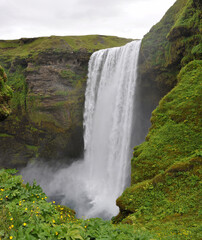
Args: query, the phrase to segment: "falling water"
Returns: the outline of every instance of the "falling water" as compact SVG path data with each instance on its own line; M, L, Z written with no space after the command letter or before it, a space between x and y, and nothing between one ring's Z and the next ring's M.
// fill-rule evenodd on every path
M125 188L130 171L130 164L129 152L133 108L133 100L137 73L136 72L140 41L135 41L123 47L104 50L99 51L93 54L89 63L89 72L87 84L85 105L84 124L85 132L84 136L85 150L85 163L88 167L87 177L88 191L92 199L93 206L90 210L90 214L94 215L107 209L112 215L117 213L117 208L115 204L117 198Z
M89 63L89 69L85 99L84 124L84 137L85 151L84 160L75 162L71 166L53 174L53 179L48 185L45 190L48 195L52 195L63 194L62 203L76 210L78 217L84 216L87 217L101 217L106 219L110 218L118 213L118 208L116 205L116 200L123 191L129 182L130 172L130 157L131 152L130 145L130 138L132 130L132 121L134 96L137 74L137 64L140 45L140 41L134 41L122 47L97 51L91 57Z

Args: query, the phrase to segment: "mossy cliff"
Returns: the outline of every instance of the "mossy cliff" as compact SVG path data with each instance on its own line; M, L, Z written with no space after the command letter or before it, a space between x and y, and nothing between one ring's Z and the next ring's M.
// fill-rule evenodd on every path
M90 36L68 37L60 37L54 36L43 38L24 39L8 41L0 40L0 63L4 66L8 76L8 83L14 91L14 95L11 103L12 113L4 122L0 123L0 136L1 140L0 151L0 167L15 167L19 168L25 166L30 159L44 159L53 160L64 159L68 163L72 159L79 158L83 152L83 108L85 87L87 76L88 62L91 54L95 51L101 49L123 45L132 40L115 37L94 35Z
M200 59L202 55L201 34L201 29L202 29L200 20L202 16L201 11L201 2L198 0L191 1L185 0L178 0L167 12L160 22L153 26L149 32L143 38L140 51L139 62L139 75L136 88L136 93L135 95L138 101L138 107L136 103L139 115L139 117L134 120L135 129L142 129L140 136L135 137L141 139L133 144L135 145L140 144L142 140L146 135L148 131L148 127L150 124L149 120L151 113L158 104L161 98L171 90L177 84L177 76L181 68L186 65L189 61L196 59Z
M201 210L200 205L201 185L201 141L200 137L201 129L201 101L202 87L200 81L202 78L202 68L201 53L200 34L201 24L200 20L201 10L200 2L191 0L184 1L178 0L168 11L161 21L151 29L151 30L144 38L142 42L140 61L140 74L143 85L150 81L157 84L157 87L162 94L168 92L161 100L158 107L153 111L151 119L152 125L144 143L134 148L133 157L131 163L132 168L131 187L127 188L122 195L117 200L117 204L120 208L120 212L118 216L114 218L114 222L120 222L133 224L135 228L143 227L159 234L162 239L201 239L200 230L200 214Z
M7 78L7 76L3 68L0 65L0 121L4 120L11 112L11 109L9 103L10 98L11 100L12 95L12 91L10 87L6 84Z
M201 9L201 2L198 0L177 0L174 5L170 8L160 22L153 26L149 32L143 37L142 44L140 51L140 65L139 69L142 83L147 84L156 83L163 96L175 86L177 82L177 75L182 67L192 60L198 59L202 56L201 33L202 26L200 20L202 16Z

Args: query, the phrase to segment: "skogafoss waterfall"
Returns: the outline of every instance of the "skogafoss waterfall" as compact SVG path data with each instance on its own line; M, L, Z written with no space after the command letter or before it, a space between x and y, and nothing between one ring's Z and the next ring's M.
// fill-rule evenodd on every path
M137 62L139 53L140 41L135 41L123 47L108 49L95 52L92 56L89 63L89 72L85 97L84 127L85 131L84 137L85 149L85 163L88 169L87 176L87 185L88 191L92 200L92 207L89 212L90 216L98 215L105 211L111 216L116 214L118 210L115 204L117 197L122 193L128 182L130 174L130 139L132 122L133 108L133 103L135 88L137 73Z
M140 45L140 41L134 41L122 47L108 49L95 52L90 58L87 84L85 96L84 123L84 141L85 147L84 160L74 162L70 167L60 170L53 174L53 179L50 183L46 184L45 190L48 195L61 195L63 204L75 209L78 217L100 217L105 219L109 219L118 213L118 208L116 205L116 200L121 194L129 182L130 178L130 161L132 150L130 147L130 139L131 139L134 96L137 74L137 65Z

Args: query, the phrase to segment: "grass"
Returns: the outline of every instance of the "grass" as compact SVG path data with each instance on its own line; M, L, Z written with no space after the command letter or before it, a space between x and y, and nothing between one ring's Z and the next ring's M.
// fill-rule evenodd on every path
M91 35L85 36L60 36L42 37L30 39L8 40L0 40L0 54L2 58L4 57L12 60L17 57L21 58L25 58L31 55L33 57L37 56L40 52L44 52L51 49L55 51L55 52L66 51L70 52L75 51L82 50L91 53L96 50L124 45L133 39L129 39L121 38L113 36Z

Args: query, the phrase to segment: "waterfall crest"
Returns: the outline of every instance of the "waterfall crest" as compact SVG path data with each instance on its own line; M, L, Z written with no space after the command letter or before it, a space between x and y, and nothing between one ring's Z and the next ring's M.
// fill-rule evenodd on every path
M48 196L61 196L61 204L66 205L76 211L78 217L100 217L104 219L109 219L118 213L118 208L116 205L116 200L130 182L130 160L132 152L130 148L130 139L131 139L134 98L137 74L137 65L140 45L142 41L134 41L125 45L126 46L96 51L90 58L87 84L85 96L84 123L84 147L85 145L84 159L73 163L71 166L50 173L52 181L46 183L41 183L45 191Z

